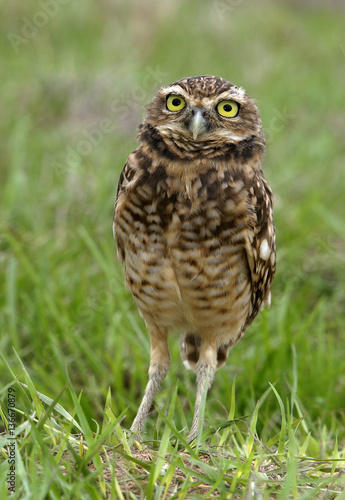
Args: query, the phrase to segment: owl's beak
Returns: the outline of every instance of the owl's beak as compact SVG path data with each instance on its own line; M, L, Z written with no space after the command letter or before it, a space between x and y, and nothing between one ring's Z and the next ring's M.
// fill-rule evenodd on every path
M198 110L192 118L190 124L189 129L193 135L193 139L196 140L198 136L202 133L206 131L207 127L207 122L203 116L201 110Z

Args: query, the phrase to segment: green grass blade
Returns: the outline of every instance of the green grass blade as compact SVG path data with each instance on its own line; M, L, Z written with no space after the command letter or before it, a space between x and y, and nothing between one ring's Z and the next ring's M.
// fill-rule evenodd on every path
M41 402L38 394L33 382L22 361L17 352L14 350L15 355L20 365L23 372L24 378L32 399L35 407L37 417L40 419L43 415L45 410Z
M150 476L147 488L147 498L153 498L154 486L157 480L161 474L163 465L166 459L166 454L169 443L170 431L171 426L166 425L163 434L157 456L156 461ZM167 420L172 422L176 404L178 386L176 385L173 391L172 396L170 402Z
M285 447L286 434L287 430L287 425L284 405L277 391L274 386L271 383L270 385L277 399L280 408L281 414L281 429L279 437L278 448L278 456L279 460L282 460L283 458Z

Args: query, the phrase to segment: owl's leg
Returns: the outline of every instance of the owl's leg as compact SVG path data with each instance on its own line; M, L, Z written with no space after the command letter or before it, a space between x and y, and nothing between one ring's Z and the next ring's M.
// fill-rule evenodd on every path
M141 403L136 416L131 427L131 431L137 432L136 437L135 435L136 440L140 440L140 434L144 427L145 421L149 412L155 396L159 390L160 386L168 371L170 363L170 353L168 343L168 330L161 331L155 326L148 325L151 342L151 352L149 372L149 379L146 387L144 396Z
M217 368L217 349L215 345L207 343L203 339L199 359L196 365L197 383L197 391L192 425L186 442L190 443L195 439L198 434L199 429L199 425L203 425L200 421L200 410L203 394L208 391L212 384L215 372Z

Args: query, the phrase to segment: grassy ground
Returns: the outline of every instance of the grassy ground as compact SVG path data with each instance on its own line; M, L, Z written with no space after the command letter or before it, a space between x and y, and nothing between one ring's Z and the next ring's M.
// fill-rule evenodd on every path
M0 217L0 331L1 423L0 497L5 497L15 472L15 493L10 498L153 498L334 499L345 499L345 396L344 155L345 11L322 2L262 2L255 7L241 1L109 2L39 1L3 4L0 47L1 80ZM262 313L231 353L227 365L218 372L205 409L205 433L192 449L184 440L191 423L195 389L194 375L183 369L176 338L171 338L172 366L147 426L142 447L135 450L124 431L130 426L145 387L150 347L145 327L123 283L123 271L116 259L111 224L116 182L128 153L135 148L136 127L157 86L194 74L217 74L242 86L258 101L268 142L264 170L275 194L278 258L271 310Z

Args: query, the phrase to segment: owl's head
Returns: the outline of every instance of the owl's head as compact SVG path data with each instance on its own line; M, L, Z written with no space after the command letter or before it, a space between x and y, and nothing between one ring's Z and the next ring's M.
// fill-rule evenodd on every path
M259 112L252 99L248 97L243 89L221 78L212 76L200 76L184 78L164 88L160 88L154 100L150 103L138 139L149 141L153 147L171 158L175 157L187 159L195 159L196 157L225 158L236 155L237 160L255 150L262 154L265 146L265 141Z

